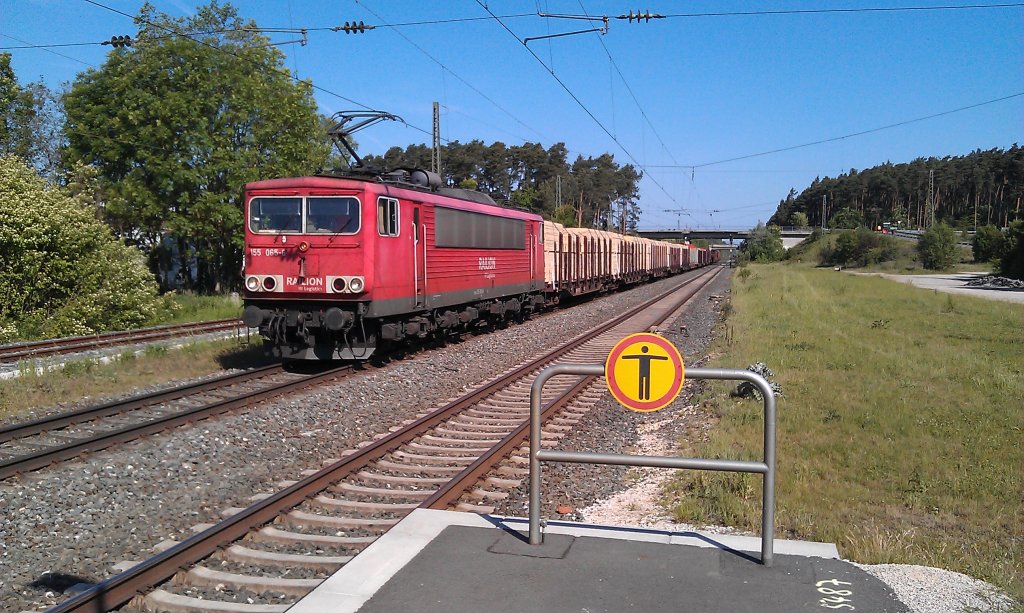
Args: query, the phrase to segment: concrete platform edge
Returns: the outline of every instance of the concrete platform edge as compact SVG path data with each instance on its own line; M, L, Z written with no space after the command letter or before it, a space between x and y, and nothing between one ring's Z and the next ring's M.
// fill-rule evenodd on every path
M355 612L448 526L459 526L516 530L525 534L528 530L528 521L523 518L504 517L457 512L416 509L393 528L289 609L289 613ZM759 553L760 537L725 535L696 532L672 532L643 528L591 525L567 522L549 521L546 529L547 533L728 549ZM840 559L835 544L776 539L774 543L774 553L826 558Z

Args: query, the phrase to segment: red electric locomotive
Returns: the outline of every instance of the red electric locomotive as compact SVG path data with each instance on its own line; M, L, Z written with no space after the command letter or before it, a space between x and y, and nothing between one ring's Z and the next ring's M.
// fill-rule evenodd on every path
M249 183L245 192L244 323L258 329L275 355L288 359L367 359L381 343L450 332L487 322L525 317L547 302L555 303L562 296L606 291L716 262L709 250L592 230L565 228L532 213L500 207L487 195L474 191L442 187L439 175L421 170L378 171L365 166L348 139L357 130L396 116L376 111L337 113L329 132L356 163L349 175L288 178Z
M500 207L480 192L440 187L440 177L422 170L401 170L385 174L339 178L321 176L267 180L247 184L245 196L245 324L259 329L277 355L287 359L366 359L382 342L451 331L487 320L525 316L543 303L544 273L542 218L536 214Z

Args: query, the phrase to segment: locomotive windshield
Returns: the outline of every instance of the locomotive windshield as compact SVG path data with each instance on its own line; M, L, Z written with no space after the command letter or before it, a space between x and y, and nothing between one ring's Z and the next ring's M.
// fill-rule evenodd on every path
M357 232L360 226L360 213L359 202L356 198L348 197L309 197L306 201L306 233L352 234Z
M295 197L259 197L251 199L249 207L249 226L252 232L272 233L356 234L360 227L360 208L358 199L351 197Z
M286 198L253 198L250 203L249 214L250 229L255 232L300 232L302 221L301 211L302 207L302 199L294 197Z

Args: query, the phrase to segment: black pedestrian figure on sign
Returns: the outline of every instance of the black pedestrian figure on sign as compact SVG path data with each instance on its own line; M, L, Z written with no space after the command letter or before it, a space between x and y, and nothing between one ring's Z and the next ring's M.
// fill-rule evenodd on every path
M670 358L663 356L658 356L634 354L635 355L623 355L621 359L633 359L638 360L639 366L638 392L640 400L650 400L651 376L651 360L667 360ZM641 347L641 353L646 354L649 352L649 347L645 345Z

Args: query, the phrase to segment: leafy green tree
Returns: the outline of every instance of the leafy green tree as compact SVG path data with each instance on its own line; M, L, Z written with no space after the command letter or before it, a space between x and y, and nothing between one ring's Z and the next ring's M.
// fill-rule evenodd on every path
M865 266L882 262L895 260L899 254L899 247L897 239L872 231L864 227L860 227L855 230L845 230L838 235L834 247L830 248L823 248L821 252L821 263L826 265L859 266Z
M808 218L806 214L798 211L791 214L789 221L790 225L801 228L807 227L809 225Z
M888 162L859 171L852 169L835 177L816 178L798 195L783 200L768 223L786 223L794 211L805 211L812 225L820 225L821 219L844 209L855 211L868 227L876 227L886 222L908 228L923 227L935 219L963 228L990 224L1005 227L1023 214L1019 204L1024 196L1024 147L1015 144L1006 149L977 150L966 155L922 158L899 164Z
M978 262L985 262L997 260L1002 257L1006 242L1006 238L1000 229L992 225L988 225L978 228L972 241L972 248L974 260Z
M575 227L578 225L577 220L577 210L571 205L562 205L554 210L551 220L564 226L569 227Z
M1024 220L1018 220L1011 224L1007 235L1003 254L999 261L998 270L999 274L1008 277L1018 279L1024 279Z
M540 201L538 191L531 187L523 187L512 192L509 202L513 206L523 209L533 211L538 211L540 207Z
M863 221L863 217L855 210L848 208L844 208L835 213L829 221L830 228L845 229L853 229L862 225Z
M13 156L0 157L0 341L21 338L65 336L136 327L145 323L155 314L159 304L155 281L138 250L123 244L113 237L108 227L95 217L94 211L56 188L50 187L23 161Z
M922 264L925 268L933 270L945 270L951 268L959 261L960 252L955 231L948 225L944 223L937 223L920 237L917 247Z
M99 168L107 199L102 210L117 233L147 250L163 281L172 265L170 255L175 254L186 285L208 291L237 285L243 236L241 191L246 182L263 178L314 173L326 163L329 146L308 82L293 82L284 65L284 55L254 30L256 23L241 19L233 6L213 2L189 18L173 19L144 4L136 21L141 28L132 47L112 50L101 68L83 72L65 97L70 164L82 162ZM191 276L193 258L198 273Z
M20 111L20 99L21 90L10 63L11 55L5 52L0 54L0 148L0 152L5 155L14 154L14 145L17 139L17 116Z
M498 141L489 145L475 140L468 143L453 141L447 144L442 151L442 179L445 184L459 186L471 179L479 190L488 194L496 200L536 211L548 218L561 220L573 226L582 225L590 227L635 230L640 214L638 185L642 174L631 165L620 166L611 154L589 157L578 156L570 165L567 161L568 151L563 143L556 143L546 150L537 142L510 146ZM384 169L403 167L426 168L430 163L430 149L421 144L412 144L403 149L394 146L382 156L369 155L364 158L368 166Z
M25 86L19 85L10 63L11 56L7 53L0 53L0 155L15 155L30 164L44 177L54 180L63 147L63 119L59 98L42 83L31 83Z
M740 247L740 251L744 253L745 257L751 261L762 263L774 262L782 260L784 255L784 250L779 227L775 226L766 226L760 222L751 232L749 236Z

